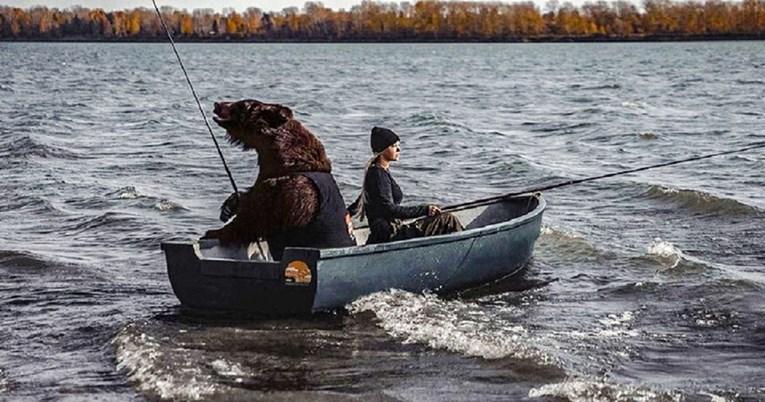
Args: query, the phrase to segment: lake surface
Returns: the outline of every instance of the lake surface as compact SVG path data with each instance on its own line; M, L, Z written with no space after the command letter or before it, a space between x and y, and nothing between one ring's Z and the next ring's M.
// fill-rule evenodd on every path
M218 206L232 191L169 44L0 44L0 399L141 400L145 399L490 401L525 400L620 401L643 400L765 401L765 150L752 151L548 191L543 232L520 284L449 298L395 291L371 295L349 305L347 313L286 320L251 320L190 314L180 308L167 279L160 241L193 239L218 226ZM374 124L393 128L402 138L402 159L392 169L409 203L436 202L444 205L541 185L726 150L765 140L765 42L719 42L711 43L545 44L185 44L178 46L209 116L214 101L252 98L285 104L324 142L347 203L358 194L363 166L370 153L367 134ZM257 173L256 157L220 142L240 188L251 185Z

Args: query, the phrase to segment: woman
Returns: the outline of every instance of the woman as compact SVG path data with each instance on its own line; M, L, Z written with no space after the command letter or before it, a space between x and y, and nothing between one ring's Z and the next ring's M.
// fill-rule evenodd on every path
M367 165L361 195L348 209L349 216L361 215L369 221L370 233L367 244L371 244L444 234L464 230L457 217L449 213L443 213L438 206L430 204L413 206L402 206L403 192L389 172L390 163L399 159L400 153L400 139L394 132L386 128L374 127L371 132L371 147L374 154ZM421 217L428 217L404 225L401 220Z

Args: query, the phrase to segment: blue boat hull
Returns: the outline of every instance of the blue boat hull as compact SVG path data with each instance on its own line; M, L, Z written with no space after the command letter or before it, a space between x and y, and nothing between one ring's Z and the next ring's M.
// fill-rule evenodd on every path
M287 248L281 261L250 260L245 256L212 256L205 252L215 246L207 242L174 242L161 244L166 256L169 276L174 292L184 306L196 308L224 310L239 310L268 315L300 314L338 309L364 295L393 288L415 292L430 291L443 293L477 286L509 275L521 269L531 256L534 244L539 235L545 202L539 195L511 198L494 204L454 212L466 226L466 231L451 234L382 244L335 249L313 249Z

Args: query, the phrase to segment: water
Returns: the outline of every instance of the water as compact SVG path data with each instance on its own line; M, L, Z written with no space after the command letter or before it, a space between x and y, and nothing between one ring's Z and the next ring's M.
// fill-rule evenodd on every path
M543 232L522 281L448 298L394 291L367 296L348 305L348 313L301 319L256 321L183 312L169 287L160 241L192 238L217 225L217 209L231 189L168 44L0 44L0 321L0 399L139 400L143 399L296 400L765 400L765 158L760 150L549 191ZM765 138L765 42L716 43L580 44L180 45L180 49L208 114L214 101L252 97L285 104L325 143L346 201L357 195L372 125L390 126L402 136L402 160L393 169L410 202L454 203L537 185L740 147ZM241 187L256 177L255 157L223 144L223 150Z

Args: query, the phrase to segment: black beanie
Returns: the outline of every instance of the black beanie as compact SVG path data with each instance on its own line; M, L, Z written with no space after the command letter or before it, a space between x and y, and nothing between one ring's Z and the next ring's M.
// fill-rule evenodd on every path
M371 132L370 142L372 150L375 154L379 153L383 151L388 147L392 145L400 140L397 134L396 134L391 130L386 128L378 127L374 127Z

